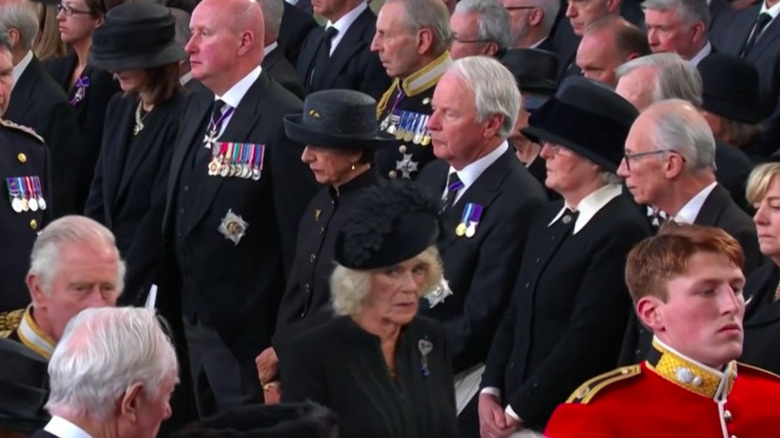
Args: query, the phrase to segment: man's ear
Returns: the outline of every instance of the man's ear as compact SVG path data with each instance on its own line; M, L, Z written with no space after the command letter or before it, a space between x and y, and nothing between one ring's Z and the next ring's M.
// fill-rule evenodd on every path
M665 327L661 310L664 302L655 296L644 296L638 300L635 306L637 314L641 322L655 332L663 331Z
M142 382L136 382L127 388L118 402L119 404L118 409L119 415L132 422L136 422L138 418L138 412L142 394L144 387Z
M34 304L36 308L45 308L47 301L47 297L43 290L40 278L34 274L29 274L26 278L26 282L31 298L32 303Z

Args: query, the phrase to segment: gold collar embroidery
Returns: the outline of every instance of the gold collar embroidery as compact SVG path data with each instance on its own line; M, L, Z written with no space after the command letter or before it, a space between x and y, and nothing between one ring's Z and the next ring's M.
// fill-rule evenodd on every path
M57 343L39 327L34 320L32 314L32 306L28 306L18 328L18 335L21 342L26 346L49 360Z

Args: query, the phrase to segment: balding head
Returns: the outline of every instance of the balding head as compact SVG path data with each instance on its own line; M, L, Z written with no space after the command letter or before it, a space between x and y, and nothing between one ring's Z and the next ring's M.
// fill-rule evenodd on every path
M193 11L190 27L193 35L185 48L190 55L193 77L199 80L216 94L223 94L250 72L262 63L264 51L264 19L260 4L255 0L203 0Z

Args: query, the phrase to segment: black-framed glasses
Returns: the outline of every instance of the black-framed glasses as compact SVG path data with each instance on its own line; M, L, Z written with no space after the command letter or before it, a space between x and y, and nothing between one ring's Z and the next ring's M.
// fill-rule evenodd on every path
M504 8L508 11L519 10L530 10L535 9L538 7L536 6L508 6Z
M661 149L659 150L651 151L632 154L628 153L624 153L624 160L626 164L626 169L630 171L631 170L630 163L631 160L635 160L640 158L659 154L668 153L674 153L680 155L684 163L686 161L684 156L683 156L677 151L673 149Z
M59 14L61 11L64 15L69 17L75 15L73 14L91 15L93 11L85 10L78 10L71 7L63 3L59 3L57 6L57 11Z

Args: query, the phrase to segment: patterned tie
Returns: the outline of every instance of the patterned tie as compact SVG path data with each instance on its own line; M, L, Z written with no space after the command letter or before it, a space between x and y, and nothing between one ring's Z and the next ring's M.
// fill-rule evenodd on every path
M765 12L758 15L756 20L753 31L742 50L739 57L744 57L748 55L751 49L753 48L764 29L767 25L772 19L771 15Z
M457 197L457 192L465 186L458 176L457 172L453 172L449 174L447 182L446 192L442 200L442 205L441 212L445 211L451 208L454 204Z

